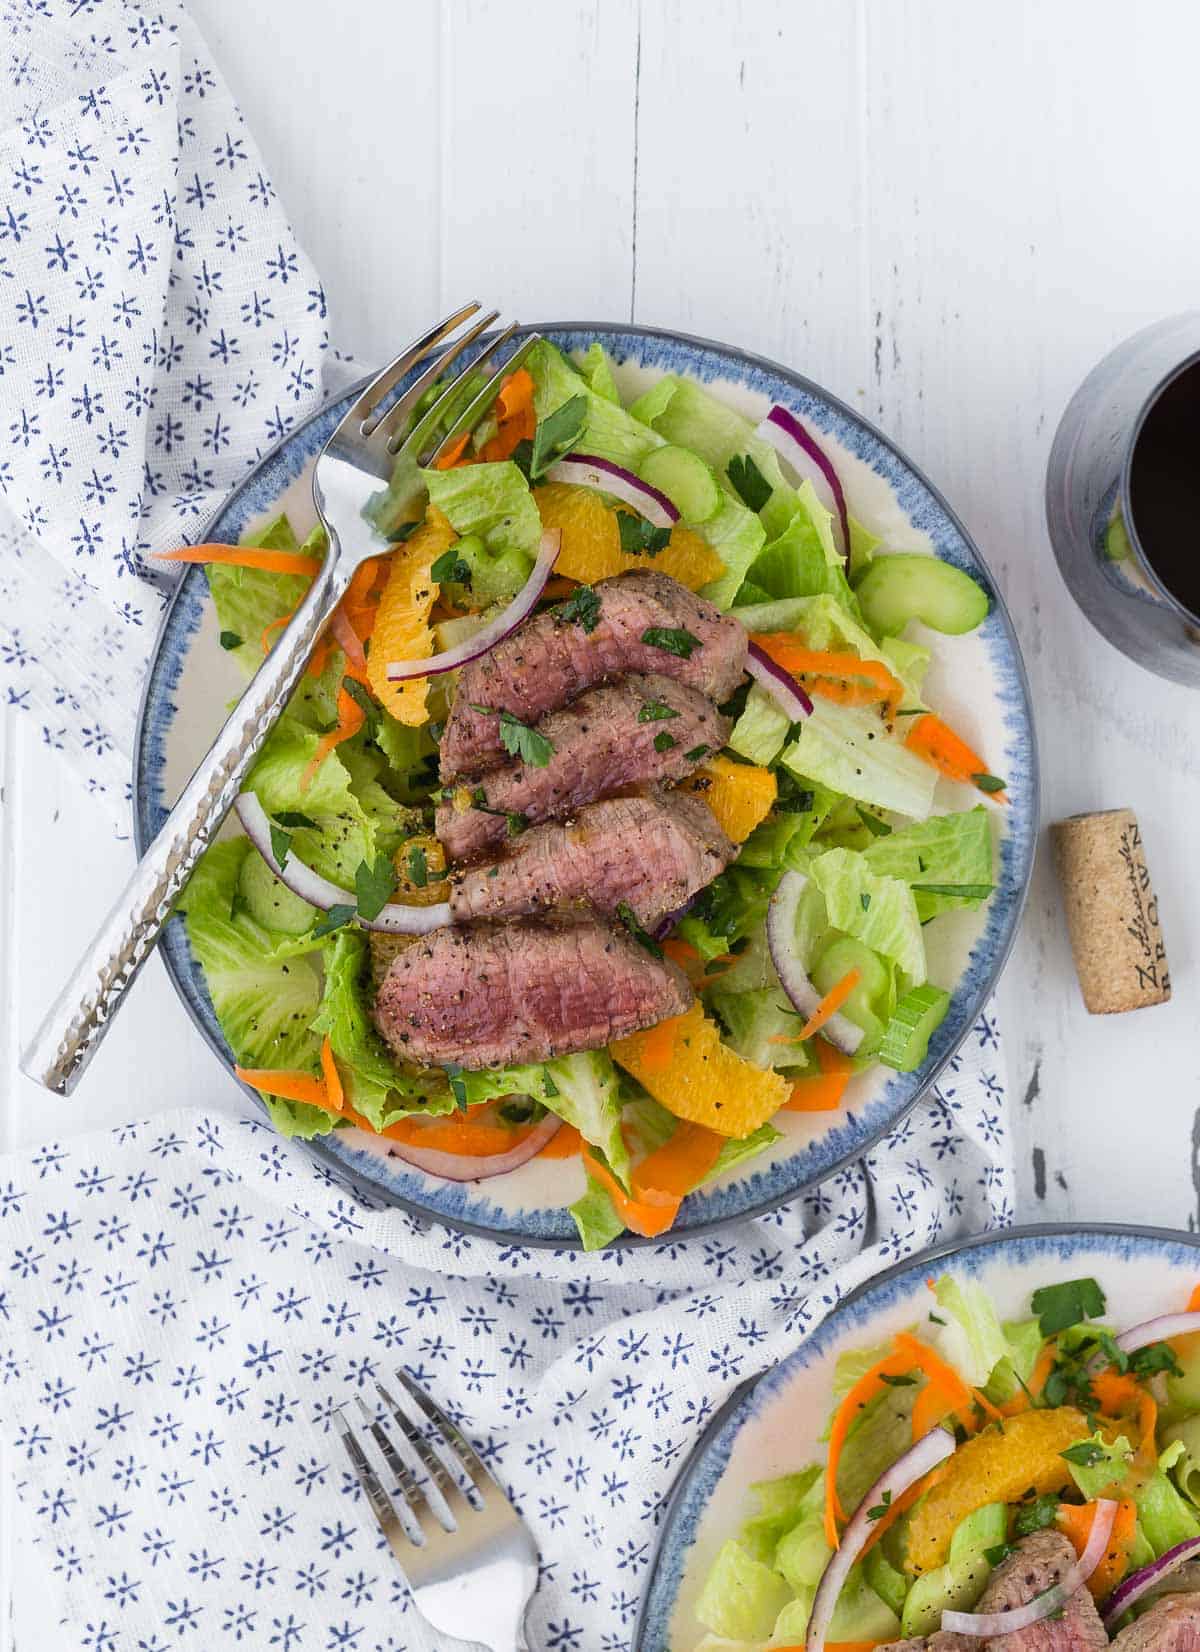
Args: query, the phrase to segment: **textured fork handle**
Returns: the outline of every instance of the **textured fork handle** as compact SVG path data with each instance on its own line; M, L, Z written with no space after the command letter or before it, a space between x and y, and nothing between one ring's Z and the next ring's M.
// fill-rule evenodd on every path
M55 1093L69 1095L105 1034L126 991L155 944L198 859L225 818L251 766L300 677L317 638L348 583L350 573L332 547L329 555L274 649L265 660L176 803L24 1055L22 1066L28 1075Z

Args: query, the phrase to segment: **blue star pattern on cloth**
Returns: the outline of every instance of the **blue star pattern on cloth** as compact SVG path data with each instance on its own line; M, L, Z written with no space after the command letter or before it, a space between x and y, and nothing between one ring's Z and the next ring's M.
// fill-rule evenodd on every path
M161 1652L188 1643L317 1651L432 1652L437 1644L412 1609L331 1425L333 1411L400 1367L460 1421L530 1522L542 1555L542 1581L531 1615L532 1645L560 1652L629 1652L642 1587L672 1483L703 1427L738 1384L775 1364L857 1284L933 1242L1010 1222L1012 1178L993 1019L981 1019L935 1092L869 1153L796 1204L714 1234L588 1256L470 1238L370 1202L259 1120L177 1113L0 1162L0 1381L29 1549L26 1575L41 1575L63 1652Z
M217 75L194 25L178 4L137 5L116 0L8 0L0 18L0 181L0 531L0 704L34 721L46 746L63 753L125 830L135 714L161 608L176 576L149 562L150 553L198 541L231 486L322 399L322 369L331 362L322 285L297 243L240 112Z

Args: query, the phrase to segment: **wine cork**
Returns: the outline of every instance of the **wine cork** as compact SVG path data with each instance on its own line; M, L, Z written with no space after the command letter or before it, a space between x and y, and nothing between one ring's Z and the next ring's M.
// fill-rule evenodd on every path
M1153 888L1135 814L1124 808L1070 817L1051 826L1056 863L1062 886L1070 941L1086 1007L1091 1014L1120 1013L1165 1002L1172 994L1156 893Z

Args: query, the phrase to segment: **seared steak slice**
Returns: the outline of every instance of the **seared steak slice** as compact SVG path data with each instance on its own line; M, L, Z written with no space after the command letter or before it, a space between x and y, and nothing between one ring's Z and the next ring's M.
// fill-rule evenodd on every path
M1120 1652L1200 1652L1200 1593L1176 1593L1162 1596L1138 1618L1115 1637L1111 1645Z
M1068 1539L1057 1531L1046 1529L1020 1540L1015 1551L994 1570L976 1611L983 1612L1005 1611L1029 1602L1059 1581L1075 1562L1075 1552ZM1027 1628L988 1641L987 1652L1107 1652L1107 1635L1088 1589L1081 1586L1058 1613L1052 1614Z
M586 916L549 918L443 927L401 952L392 963L377 996L373 1014L378 1029L399 1058L420 1063L476 1069L538 1061L593 1048L687 1010L693 994L682 972L668 960L655 958L625 930Z
M436 830L451 860L475 860L512 835L507 815L523 816L518 825L569 817L584 804L627 787L680 779L692 774L705 755L721 749L731 726L701 692L665 677L630 675L589 690L571 705L547 715L536 727L553 748L545 767L536 767L514 757L458 791L437 809Z
M673 792L615 798L584 805L569 823L549 822L532 827L511 841L506 855L493 867L469 870L451 887L450 906L456 923L472 918L518 916L580 901L609 914L625 903L644 927L651 928L710 882L728 864L736 851L700 797Z
M876 1648L876 1652L978 1652L978 1642L957 1634L939 1630L926 1637L914 1637L883 1644Z
M595 585L600 611L592 631L554 609L534 617L480 658L464 667L440 746L441 777L444 781L485 770L503 759L498 712L504 709L523 722L532 724L606 678L630 671L663 675L687 684L719 702L727 698L744 673L748 642L745 627L664 574L648 569L626 572ZM641 639L648 629L689 632L698 643L687 658ZM496 708L481 713L474 707Z

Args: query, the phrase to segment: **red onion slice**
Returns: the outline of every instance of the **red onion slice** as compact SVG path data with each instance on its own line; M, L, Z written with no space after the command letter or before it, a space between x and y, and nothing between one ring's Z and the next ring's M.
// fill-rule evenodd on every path
M665 494L641 479L632 472L606 459L576 452L569 454L551 466L546 474L548 480L573 485L596 488L622 500L655 526L670 529L679 519L679 511Z
M1115 1339L1118 1347L1125 1353L1130 1353L1148 1345L1180 1336L1200 1332L1200 1312L1180 1312L1173 1314L1159 1316L1128 1329Z
M1003 1611L987 1613L966 1613L948 1610L942 1612L941 1631L961 1634L973 1638L990 1639L1025 1629L1058 1611L1086 1582L1103 1558L1107 1548L1118 1506L1115 1500L1099 1498L1085 1550L1057 1584L1022 1606Z
M281 883L302 900L323 910L339 905L357 906L356 894L329 881L293 855L289 855L281 868L271 845L270 819L254 792L243 792L236 798L234 806L246 834ZM373 919L358 918L365 928L394 933L419 935L447 925L452 921L448 902L421 907L390 903Z
M923 1477L954 1453L957 1443L948 1431L939 1426L930 1430L883 1473L862 1499L843 1532L839 1547L830 1558L817 1586L805 1638L806 1652L823 1652L827 1632L840 1594L849 1573L870 1538L875 1523L869 1512L883 1504L892 1504Z
M387 662L386 674L389 681L397 682L440 674L457 669L482 655L517 628L532 611L546 586L560 547L560 532L556 529L543 532L536 561L527 582L513 602L474 635L447 651L420 659Z
M423 1148L412 1143L402 1143L385 1136L370 1136L372 1146L379 1144L386 1147L387 1156L399 1158L430 1175L457 1182L479 1181L510 1173L538 1155L558 1131L563 1121L558 1116L548 1112L510 1151L493 1155L459 1155L432 1148Z
M816 440L789 410L776 403L754 433L770 444L801 478L811 480L823 506L832 512L839 525L842 555L848 563L850 544L849 516L844 492L835 468Z
M748 649L747 672L772 698L783 713L794 723L812 714L813 704L806 692L784 668L780 666L756 643L751 642Z
M1200 1556L1200 1536L1185 1541L1164 1552L1162 1556L1132 1574L1121 1582L1110 1598L1104 1614L1104 1626L1110 1631L1117 1620L1139 1600L1185 1563Z
M766 930L770 955L787 997L799 1014L807 1019L815 1013L823 996L809 979L795 956L795 928L798 905L808 883L808 878L797 870L784 874L772 897L767 911ZM825 1023L821 1030L823 1036L844 1054L853 1056L864 1038L864 1030L839 1012L835 1012Z

